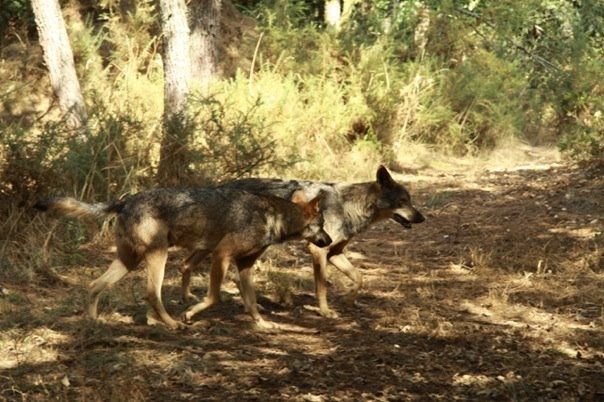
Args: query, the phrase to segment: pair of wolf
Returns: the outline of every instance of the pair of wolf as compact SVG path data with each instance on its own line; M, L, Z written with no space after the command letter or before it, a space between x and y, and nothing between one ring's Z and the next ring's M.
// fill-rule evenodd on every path
M92 319L97 319L97 306L101 292L114 284L130 271L135 270L144 259L147 266L147 299L153 315L170 328L177 328L182 324L172 318L162 303L161 290L169 247L176 246L186 249L190 254L182 266L182 293L184 298L193 297L190 288L191 271L209 254L212 258L208 294L202 301L192 306L184 313L183 320L189 323L194 315L219 302L221 285L232 262L239 270L241 296L246 310L260 328L272 328L274 324L264 320L258 311L252 277L252 267L268 246L291 240L307 240L312 257L317 299L320 313L329 318L337 315L328 307L326 293L326 266L328 261L354 281L352 297L356 295L362 284L362 277L343 254L344 249L353 236L377 221L391 218L406 228L424 221L424 217L412 204L409 193L403 185L395 181L385 167L379 166L374 183L339 184L306 181L252 178L235 181L213 188L179 189L155 189L139 193L111 203L88 204L68 197L52 198L38 202L34 207L42 211L52 211L74 217L117 215L116 226L116 240L117 256L105 273L90 284L88 314Z

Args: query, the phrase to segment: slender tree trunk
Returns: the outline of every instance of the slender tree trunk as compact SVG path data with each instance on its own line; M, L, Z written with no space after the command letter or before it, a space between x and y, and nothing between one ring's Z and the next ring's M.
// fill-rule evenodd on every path
M163 135L160 152L160 161L158 171L158 179L163 184L172 185L179 184L181 179L185 178L188 166L188 143L189 133L186 112L190 73L189 44L189 32L187 20L186 7L184 0L159 0L163 35L164 100Z
M341 16L341 7L340 0L325 0L325 10L324 14L326 26L338 29L340 24Z
M58 0L32 0L32 6L39 36L39 40L44 52L44 59L48 68L52 88L58 99L60 108L66 116L68 122L74 127L80 127L86 123L87 115L85 106L75 68L73 55Z
M418 14L419 22L416 27L414 34L414 42L417 49L417 54L420 59L422 59L424 55L425 50L428 40L428 33L430 26L430 15L429 10L425 7L420 7Z
M218 40L220 33L220 20L221 16L222 0L193 0L189 3L190 9L190 25L191 29L190 42L191 70L191 83L192 87L198 88L205 94L217 76L218 70L217 66L218 62Z

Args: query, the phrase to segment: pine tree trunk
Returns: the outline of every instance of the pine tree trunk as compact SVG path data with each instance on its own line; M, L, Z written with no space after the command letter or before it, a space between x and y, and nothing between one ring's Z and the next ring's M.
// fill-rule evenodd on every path
M39 36L39 40L44 52L44 59L48 68L52 88L58 99L60 107L70 125L74 127L80 127L86 123L87 115L85 106L75 68L73 55L58 0L32 0L32 6Z
M429 10L425 7L420 7L418 13L418 17L419 21L415 28L414 37L414 42L417 49L417 54L420 59L422 59L424 55L425 50L428 40L428 33L430 26L430 15Z
M325 22L327 26L337 29L340 25L341 13L341 7L340 0L325 0Z
M189 3L191 12L190 19L191 32L190 39L191 73L191 82L192 86L199 89L205 94L217 76L218 70L217 66L218 62L218 40L220 33L220 20L221 16L222 0L194 0Z
M186 7L184 0L159 0L163 37L164 98L163 135L160 151L160 161L158 171L158 179L162 184L171 185L177 185L186 176L188 165L188 141L189 135L186 116L187 98L189 91L190 66L189 51L189 32L187 20Z

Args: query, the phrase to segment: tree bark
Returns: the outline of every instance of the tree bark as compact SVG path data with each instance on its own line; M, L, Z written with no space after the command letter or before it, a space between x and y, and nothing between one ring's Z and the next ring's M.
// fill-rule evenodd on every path
M428 40L428 33L430 26L430 15L429 10L423 6L419 9L418 16L419 21L416 27L414 34L414 43L417 49L417 53L419 58L423 58L425 50Z
M69 124L76 128L83 126L87 119L86 107L82 95L75 68L73 55L58 0L32 0L32 7L39 36L39 40L43 50L45 62L48 68L52 88L55 95L58 99L60 108L65 115Z
M222 0L194 0L189 3L191 13L190 18L191 33L190 38L191 76L191 86L199 89L203 94L207 94L209 88L214 81L218 73L218 41L220 33L220 20L221 16Z
M340 0L325 0L325 9L324 14L326 26L338 29L340 24L341 16L341 7Z
M189 53L189 32L187 20L186 7L184 0L159 0L163 37L164 98L163 135L160 151L160 161L158 169L158 179L162 184L171 185L179 184L181 179L185 177L188 166L188 144L189 132L187 122L187 99L189 92L190 64Z

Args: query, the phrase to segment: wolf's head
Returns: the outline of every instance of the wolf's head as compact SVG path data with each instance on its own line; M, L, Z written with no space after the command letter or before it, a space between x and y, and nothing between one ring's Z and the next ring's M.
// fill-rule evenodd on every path
M391 218L409 230L413 224L421 223L425 220L424 216L412 205L410 194L404 186L394 180L388 171L384 166L380 166L377 171L376 175L376 179L379 190L376 205L380 217L385 218Z
M332 239L325 231L323 227L324 221L321 206L322 201L325 196L324 191L320 191L316 197L309 201L307 201L303 191L299 190L292 195L291 201L296 204L302 209L304 222L305 226L302 233L303 238L321 248L328 246L332 243Z

